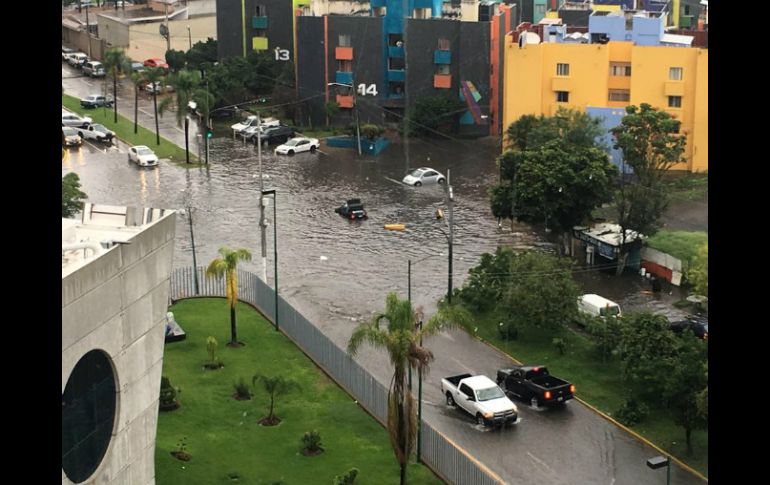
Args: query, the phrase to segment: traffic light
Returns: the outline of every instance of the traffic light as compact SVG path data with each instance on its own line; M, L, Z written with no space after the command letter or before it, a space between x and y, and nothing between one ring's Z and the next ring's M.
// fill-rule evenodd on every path
M206 135L207 139L209 139L213 138L213 129L209 127L208 127L206 131Z

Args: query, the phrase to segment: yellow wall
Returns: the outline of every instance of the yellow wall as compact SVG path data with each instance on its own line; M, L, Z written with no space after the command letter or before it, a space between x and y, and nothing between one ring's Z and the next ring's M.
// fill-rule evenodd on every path
M637 46L629 42L611 42L605 45L544 43L519 48L518 43L512 43L512 36L506 36L504 70L503 117L504 129L524 114L553 115L560 106L584 110L588 107L624 107L629 104L637 105L644 103L666 110L682 122L682 132L687 135L688 141L684 156L687 161L672 168L676 170L704 171L708 169L708 51L703 49L650 46ZM611 62L631 63L631 77L610 76ZM629 103L608 100L609 89L625 89L630 91ZM668 79L670 67L683 67L683 81L672 81ZM682 108L668 108L668 95L682 95ZM569 63L569 76L556 76L557 63ZM557 103L555 91L566 91L570 93L568 103Z

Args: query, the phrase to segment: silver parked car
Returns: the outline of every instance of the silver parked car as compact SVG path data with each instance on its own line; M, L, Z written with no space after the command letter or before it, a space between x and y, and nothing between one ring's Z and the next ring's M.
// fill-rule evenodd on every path
M148 147L143 145L131 147L128 152L128 161L136 163L140 166L147 167L156 166L158 163L158 156Z
M402 181L403 183L417 187L424 185L435 184L435 183L442 184L446 181L445 177L437 171L433 169L425 167L421 167L406 175Z
M62 112L62 126L79 127L77 128L84 127L82 128L88 127L92 123L92 119L89 117L82 117L74 113L66 113Z

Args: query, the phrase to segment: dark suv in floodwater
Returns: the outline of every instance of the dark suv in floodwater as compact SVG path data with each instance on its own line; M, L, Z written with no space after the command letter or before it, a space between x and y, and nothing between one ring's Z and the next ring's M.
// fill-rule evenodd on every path
M347 200L343 205L335 209L335 211L342 216L351 220L361 219L365 219L368 217L362 202L358 198Z
M708 339L708 320L702 317L696 316L688 316L685 320L674 321L670 322L670 329L677 334L682 334L687 328L697 337L703 339Z

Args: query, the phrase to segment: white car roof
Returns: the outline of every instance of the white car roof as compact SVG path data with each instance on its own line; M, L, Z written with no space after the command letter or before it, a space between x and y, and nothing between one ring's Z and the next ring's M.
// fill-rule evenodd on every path
M478 375L468 378L466 378L463 382L468 385L475 390L480 389L484 389L497 386L497 384L488 377L484 375Z
M580 297L582 301L601 307L609 305L616 306L618 305L614 302L599 295L595 294L585 294Z
M134 146L130 148L137 149L149 149L149 147L144 145L137 145L139 146Z

